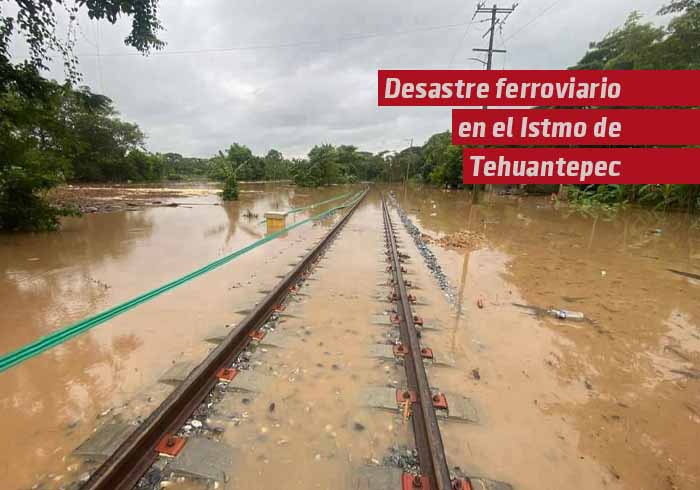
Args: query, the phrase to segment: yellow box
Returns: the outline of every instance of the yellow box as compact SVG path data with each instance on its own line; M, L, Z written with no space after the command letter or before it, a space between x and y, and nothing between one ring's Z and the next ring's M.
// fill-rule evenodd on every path
M283 212L271 211L266 213L265 213L267 232L269 234L280 230L286 227L286 219L288 212Z

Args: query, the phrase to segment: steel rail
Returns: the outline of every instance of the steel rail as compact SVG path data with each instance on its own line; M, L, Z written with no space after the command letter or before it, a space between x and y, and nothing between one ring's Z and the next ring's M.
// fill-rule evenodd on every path
M229 367L250 341L249 334L264 324L269 317L288 294L291 287L297 283L308 268L317 261L321 253L347 222L369 191L365 190L341 220L324 237L226 337L222 343L209 354L159 406L90 477L80 490L131 490L157 459L156 447L163 438L175 433L187 420L215 386L218 380L216 374L222 368Z
M447 490L453 489L441 435L423 360L413 314L401 268L401 263L390 215L382 195L382 206L386 241L388 246L395 289L398 297L397 308L401 341L405 352L403 356L408 386L408 389L416 395L416 401L412 404L413 408L412 423L421 472L423 476L427 476L430 482L430 489Z

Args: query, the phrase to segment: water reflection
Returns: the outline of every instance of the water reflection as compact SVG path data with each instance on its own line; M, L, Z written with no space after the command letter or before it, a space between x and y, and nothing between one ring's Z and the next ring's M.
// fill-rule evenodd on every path
M14 349L29 341L44 335L65 323L66 319L78 318L86 311L94 309L108 296L111 285L101 280L97 271L127 257L136 242L148 240L153 230L153 223L147 212L117 213L67 220L63 229L57 233L9 235L0 236L0 275L0 296L5 304L12 305L0 321L0 349L4 352Z
M93 431L100 414L113 405L129 400L157 378L176 358L200 358L209 346L199 341L212 327L229 321L236 302L249 305L254 299L251 293L267 285L291 259L280 256L286 249L296 257L296 248L309 246L300 237L315 236L310 227L304 227L289 240L276 240L227 267L202 277L194 286L173 291L0 375L0 431L8 442L0 450L0 478L3 488L24 488L45 480L46 474L64 475L71 464L67 455ZM179 207L157 207L144 210L91 215L66 220L60 233L0 235L0 296L4 310L0 318L0 352L6 353L51 332L166 283L262 237L266 226L259 224L266 210L305 206L350 191L345 187L299 192L291 186L241 185L241 201L221 204L213 190L190 197L178 197ZM317 214L338 203L332 203L311 210ZM310 215L306 212L293 217L293 222ZM49 488L62 484L65 480L50 483Z

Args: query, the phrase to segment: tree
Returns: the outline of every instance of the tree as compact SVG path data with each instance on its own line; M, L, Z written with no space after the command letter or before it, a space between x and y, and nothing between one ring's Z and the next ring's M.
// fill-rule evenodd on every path
M308 155L309 167L316 168L320 179L320 185L327 185L338 182L340 174L340 169L338 161L338 154L336 148L329 144L313 146Z
M86 104L85 100L92 96L85 87L78 92L67 91L61 115L69 131L64 141L64 152L72 163L72 178L79 181L108 181L145 180L146 176L132 167L126 158L129 153L136 151L144 152L145 136L137 125L122 121L117 117L111 101L105 97L100 98L97 105Z
M313 146L308 155L308 159L294 161L293 169L295 184L308 187L315 187L337 183L342 177L340 166L338 160L338 153L336 148L329 144Z
M658 11L657 15L666 15L676 13L689 12L693 10L700 9L700 0L673 0L671 3L664 6Z
M238 200L239 194L238 182L237 181L236 174L232 172L228 174L224 183L224 186L222 194L222 200L227 201Z
M257 166L256 159L262 161L258 157L254 157L251 150L246 146L235 143L228 148L227 153L219 152L219 155L210 160L210 176L215 179L224 182L224 189L222 195L223 200L238 200L238 178L243 179L247 172L256 172L257 170L249 168Z
M50 60L52 52L59 52L63 58L69 80L73 82L79 80L80 75L77 69L77 61L73 52L74 38L63 39L57 35L57 19L54 10L55 6L66 6L62 0L14 0L17 7L17 13L15 17L3 15L0 7L0 73L7 77L0 79L0 90L4 90L6 83L12 81L17 70L21 71L27 67L37 70L47 69L46 62ZM105 19L113 25L122 14L132 18L132 29L123 42L147 55L152 49L161 49L165 44L156 36L162 28L157 16L158 0L80 0L71 6L67 6L70 24L75 24L79 13L84 10L91 19L101 20ZM29 60L15 67L10 63L9 46L14 35L24 39L29 47Z
M323 185L322 169L318 164L314 165L307 159L295 159L292 165L295 185L296 184L303 187L318 187Z
M644 24L640 23L642 16L637 12L633 12L622 27L615 30L605 36L602 41L591 43L589 51L584 56L572 69L592 70L607 69L633 69L640 66L648 66L655 63L653 59L649 57L649 48L664 38L664 30L649 23Z
M62 180L69 167L58 143L66 133L55 117L60 107L62 90L57 84L45 81L32 70L22 70L20 83L36 95L29 98L14 84L11 89L0 92L0 230L44 230L54 228L58 222L59 210L53 210L42 198L43 194Z
M289 163L278 150L271 149L263 159L264 163L264 180L280 180L289 178Z
M602 41L591 43L589 50L572 69L700 69L700 0L675 0L659 10L658 15L680 14L670 20L667 26L658 27L650 23L642 23L640 14L633 12L623 26L606 35ZM626 185L590 186L584 189L572 189L575 200L581 203L606 205L632 201L637 201L663 208L674 206L692 210L699 206L700 185L662 185L648 184L646 185Z
M210 170L210 163L209 159L186 157L180 154L171 152L161 155L162 165L163 167L160 178L164 178L170 180L181 180L187 178L206 178Z
M649 56L657 56L665 69L700 69L700 2L687 0L673 3L660 10L660 14L679 12L685 12L670 21L666 29L666 36L664 40L654 47Z
M461 147L449 144L441 153L439 162L430 175L431 180L434 184L452 187L461 187L463 183L463 157Z
M67 211L49 207L44 197L47 191L75 173L84 177L122 176L122 165L129 152L142 147L143 135L137 127L117 120L105 112L111 103L108 98L82 90L73 91L72 85L81 78L73 52L74 38L61 39L57 34L54 6L68 8L71 25L75 23L79 13L84 10L90 18L115 23L120 14L132 17L132 29L124 42L143 53L164 47L157 34L161 27L157 17L157 0L79 0L69 8L60 0L15 0L17 15L5 15L0 4L0 230L29 229L40 230L56 228L60 215ZM61 53L69 83L62 85L44 79L40 73L55 52ZM11 60L10 45L16 37L22 38L29 46L29 59L14 64ZM102 158L98 172L80 165L95 155ZM143 163L136 154L132 159L129 171ZM100 153L104 147L110 150L105 156Z
M624 25L608 34L601 41L591 43L589 50L572 69L700 69L700 2L692 0L679 0L664 7L659 11L660 15L683 12L674 18L664 27L658 27L651 23L642 23L640 13L634 12L630 15Z
M356 146L348 145L341 145L336 148L338 168L344 182L354 182L358 180L358 175L362 173L361 165L362 161L361 157Z

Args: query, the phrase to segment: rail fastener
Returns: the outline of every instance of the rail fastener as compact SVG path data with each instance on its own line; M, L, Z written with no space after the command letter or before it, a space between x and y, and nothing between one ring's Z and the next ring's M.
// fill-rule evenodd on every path
M156 451L160 456L172 458L176 457L179 454L186 444L187 440L185 438L176 436L172 434L168 434L162 438L156 447Z
M231 382L237 375L239 371L235 368L221 368L216 374L217 379L222 382Z

